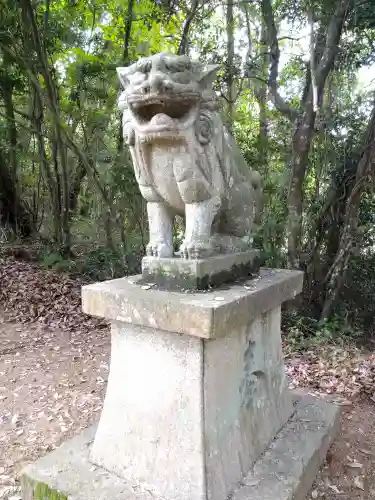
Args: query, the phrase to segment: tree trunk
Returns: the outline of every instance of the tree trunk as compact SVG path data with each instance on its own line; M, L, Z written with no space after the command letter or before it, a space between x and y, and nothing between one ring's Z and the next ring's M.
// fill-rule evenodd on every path
M5 82L3 81L1 92L4 102L5 109L8 134L9 148L9 161L13 175L15 180L17 180L18 167L17 152L18 142L17 135L17 131L15 119L13 99L13 85L9 80L5 79ZM6 82L6 85L3 84Z
M190 28L196 14L199 4L199 0L192 0L191 8L183 24L183 26L181 38L177 52L178 55L188 55L189 49L189 36Z
M259 162L262 167L266 168L268 163L268 126L267 103L267 97L268 91L266 83L264 81L258 80L256 84L255 94L256 96L259 108L259 129L258 138ZM261 72L262 80L266 78L269 61L269 57L267 49L267 42L266 27L264 21L262 20L260 40L260 50Z
M227 48L227 66L226 71L227 75L227 102L228 124L228 129L232 132L233 121L234 119L235 102L236 96L234 72L234 9L234 4L233 0L227 0L226 17Z
M36 131L36 140L38 145L38 149L42 174L48 190L50 205L52 216L53 238L56 243L60 243L61 227L61 219L60 200L55 180L47 157L43 132L44 128L44 118L43 105L38 87L32 83L32 87L33 99L31 116L32 122Z
M8 170L6 157L0 149L0 222L3 227L10 226L14 233L27 238L33 231L33 227L31 214L29 212L22 203L19 197L15 180L13 174Z
M131 34L133 19L134 0L129 0L127 13L125 21L124 32L123 62L122 63L126 68L130 63L130 59L129 46L131 38ZM120 154L123 152L124 148L123 128L122 123L122 117L120 114L118 124L117 147L117 153Z
M78 162L74 177L70 183L69 203L69 207L70 217L72 217L76 212L78 203L78 199L81 189L82 182L86 175L86 171L85 167L82 162L83 161L78 161Z
M292 141L292 154L290 183L287 202L288 210L288 221L287 225L288 239L288 260L290 268L299 268L300 248L302 237L302 223L304 192L303 187L308 163L308 159L314 132L314 127L316 114L313 109L311 98L306 104L306 111L297 123Z

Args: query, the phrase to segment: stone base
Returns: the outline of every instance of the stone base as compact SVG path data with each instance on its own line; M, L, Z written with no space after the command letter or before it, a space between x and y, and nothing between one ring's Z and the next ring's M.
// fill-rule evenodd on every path
M295 412L264 453L230 496L231 500L303 500L308 491L338 429L340 409L335 406L308 396L304 397L296 402ZM90 449L97 429L92 427L70 441L64 443L61 447L24 469L21 479L23 491L23 500L136 500L163 499L147 489L142 489L139 485L127 483L117 476L89 462ZM208 500L226 500L223 498L211 498Z
M183 289L187 290L192 289L203 290L220 285L229 281L233 282L237 279L245 278L257 273L260 267L259 250L250 250L241 252L222 254L198 260L183 259L177 256L174 258L160 258L149 256L144 257L142 261L142 277L147 282L151 282L163 287L170 289Z

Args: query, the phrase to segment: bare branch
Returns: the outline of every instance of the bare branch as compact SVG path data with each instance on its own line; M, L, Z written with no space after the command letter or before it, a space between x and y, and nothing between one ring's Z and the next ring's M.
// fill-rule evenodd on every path
M336 6L335 12L332 16L328 27L325 46L323 54L319 64L316 70L316 82L319 92L322 92L327 77L331 69L338 51L342 30L347 15L353 5L353 0L339 0Z
M303 36L295 38L297 37L285 36L284 36L279 38L278 37L278 42L286 40L295 41L299 41L304 38L306 37Z
M270 48L270 66L268 84L270 94L275 106L278 110L292 121L296 119L298 115L297 111L288 103L281 96L278 89L278 72L280 56L280 52L273 10L270 0L261 0L261 9L264 22L267 28L267 35Z
M263 78L260 77L256 75L249 75L248 78L260 81L262 83L267 85L268 83L268 81Z
M187 54L188 50L189 40L189 32L191 24L197 12L199 4L199 0L193 0L192 4L191 9L183 25L182 37L181 38L177 53L178 55L182 55Z
M315 44L314 21L314 17L312 9L309 9L308 14L308 22L310 30L310 70L311 74L312 96L312 100L313 108L314 112L318 111L319 104L318 99L319 96L318 89L316 82L316 71Z

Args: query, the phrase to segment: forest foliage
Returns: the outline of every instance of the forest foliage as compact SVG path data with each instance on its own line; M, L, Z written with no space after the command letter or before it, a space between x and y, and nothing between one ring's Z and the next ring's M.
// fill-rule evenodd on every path
M375 279L373 174L375 159L375 0L176 0L0 0L0 245L25 239L40 242L44 264L94 274L100 268L108 277L135 271L147 239L147 222L144 205L135 180L127 146L123 143L120 115L115 105L120 90L115 67L128 65L143 56L163 51L188 55L221 66L215 88L221 97L226 125L234 134L250 166L263 175L265 188L263 222L255 236L255 243L262 251L265 265L304 269L304 292L297 309L309 322L344 321L371 332L375 307L371 304Z

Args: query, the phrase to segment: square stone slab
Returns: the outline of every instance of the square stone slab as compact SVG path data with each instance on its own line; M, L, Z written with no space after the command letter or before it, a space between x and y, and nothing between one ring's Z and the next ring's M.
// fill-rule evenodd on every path
M194 289L203 290L221 285L222 283L233 282L238 279L248 277L254 274L258 273L260 267L259 250L250 250L241 252L221 254L202 259L193 260L189 259L184 259L177 256L173 258L160 258L149 256L144 257L142 261L142 275L146 282L150 281L167 289L186 290Z
M336 434L339 424L340 408L312 397L306 396L297 402L294 414L276 437L262 456L245 476L230 497L234 500L303 500L308 492L319 468ZM93 465L89 462L89 455L96 429L91 427L75 438L65 443L57 449L24 469L21 479L23 491L23 500L43 500L47 499L66 500L149 500L163 500L148 490L143 490L137 485L129 483L101 468ZM225 500L223 497L210 500Z
M223 337L233 330L240 328L254 318L294 297L302 291L303 271L261 269L259 275L253 279L206 292L185 293L161 290L151 284L145 285L140 276L111 280L82 287L82 308L85 313L116 321L163 330L174 333L191 335L203 338L212 338Z

